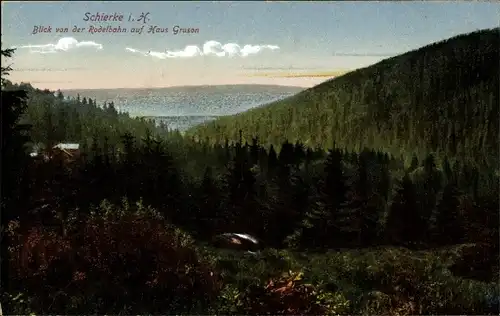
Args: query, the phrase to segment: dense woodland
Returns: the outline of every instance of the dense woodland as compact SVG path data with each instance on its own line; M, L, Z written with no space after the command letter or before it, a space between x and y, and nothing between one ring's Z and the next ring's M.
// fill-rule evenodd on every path
M200 127L186 135L124 113L118 113L112 103L99 104L90 96L67 98L60 92L42 91L27 85L2 80L2 303L5 314L44 313L78 314L107 313L191 314L195 313L282 314L498 314L498 211L499 207L498 150L498 30L487 30L458 37L411 52L324 83L284 101ZM210 247L214 236L224 232L244 232L259 237L266 249L255 258ZM83 155L71 164L58 159L46 161L28 156L33 148L50 148L58 142L81 143ZM3 58L14 52L2 49ZM2 78L10 69L2 68Z
M498 165L499 86L500 80L498 75L500 39L498 28L457 36L380 62L366 68L356 70L340 77L325 82L287 99L234 116L227 117L193 128L189 134L209 138L214 142L221 142L227 137L231 141L238 141L238 131L242 129L244 139L259 135L265 145L299 141L309 146L328 149L334 141L343 148L359 151L366 147L391 153L399 158L402 154L409 164L414 154L423 160L430 152L439 157L457 157L481 167Z

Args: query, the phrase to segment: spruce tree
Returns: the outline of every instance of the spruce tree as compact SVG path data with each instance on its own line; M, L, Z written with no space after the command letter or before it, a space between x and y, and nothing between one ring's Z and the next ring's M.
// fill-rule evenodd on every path
M216 232L223 222L223 215L220 211L220 204L221 196L215 180L213 177L213 170L209 165L205 170L199 189L198 200L198 204L199 212L198 217L201 224L199 228L201 236L207 237Z
M1 136L1 170L2 176L0 190L0 194L1 224L3 228L11 220L23 215L19 213L21 201L26 198L22 188L23 170L26 169L30 158L26 155L24 145L29 141L28 132L31 126L19 123L20 119L25 112L27 105L27 91L19 89L15 90L5 89L9 82L5 78L12 69L8 66L1 65L1 105L2 109L0 112ZM10 277L7 263L10 257L8 247L9 243L2 228L1 235L1 288L8 292L10 288L8 281ZM14 52L14 49L5 49L1 48L1 54L2 58L11 58Z
M464 220L460 210L461 206L460 199L461 195L455 183L450 182L446 185L443 192L442 198L437 208L436 225L436 241L443 244L457 244L462 242L464 235Z
M367 155L360 154L358 165L358 175L354 185L351 197L350 206L353 215L357 224L358 243L362 246L368 246L376 243L380 232L381 202L379 198L375 193L373 186L371 182L368 167L370 163L373 163L371 155L367 154Z
M416 189L409 175L407 173L400 182L393 199L393 201L388 214L385 227L388 241L393 244L399 244L411 246L420 241L421 239L421 228L422 224L417 200Z

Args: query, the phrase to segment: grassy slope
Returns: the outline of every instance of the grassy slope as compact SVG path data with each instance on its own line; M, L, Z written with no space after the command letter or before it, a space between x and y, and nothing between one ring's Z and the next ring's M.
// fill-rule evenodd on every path
M351 301L350 312L356 314L385 314L388 310L383 301L397 294L417 287L423 295L413 300L420 305L427 306L429 310L422 310L419 314L431 312L435 306L436 298L440 298L442 306L455 306L457 301L461 302L456 313L462 309L472 313L481 313L477 306L485 306L487 294L497 295L499 289L495 282L481 282L452 275L449 268L461 257L462 250L473 245L458 245L440 249L421 251L411 251L407 249L394 247L384 247L367 249L331 251L324 253L300 253L283 250L267 249L258 256L254 256L241 252L209 248L203 248L207 255L222 272L225 280L244 288L251 284L255 284L290 271L303 271L306 277L305 281L324 285L341 292ZM381 306L372 306L378 302Z
M416 153L422 156L430 152L436 152L453 157L458 156L483 164L497 164L498 150L498 124L499 108L498 104L499 68L498 60L500 43L497 28L462 35L403 54L325 82L289 98L233 116L223 117L217 120L188 130L188 135L195 135L203 139L207 137L214 141L237 140L240 128L245 139L257 135L264 143L278 145L286 139L290 141L301 141L309 145L317 145L327 148L335 141L338 145L351 149L366 147L383 150L399 155Z

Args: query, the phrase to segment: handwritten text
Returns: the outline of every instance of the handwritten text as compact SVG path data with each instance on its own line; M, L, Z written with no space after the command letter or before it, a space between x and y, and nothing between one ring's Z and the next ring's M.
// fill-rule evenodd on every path
M96 12L98 13L93 14L90 12L86 12L84 16L83 21L88 22L86 21L99 22L122 22L124 17L123 14L119 13L114 13L108 14L102 13Z
M172 28L165 25L159 25L149 24L150 18L150 12L141 12L137 14L128 14L128 17L122 13L116 12L107 13L99 12L86 12L83 16L83 21L90 24L82 26L75 25L71 28L65 27L54 27L50 25L37 25L33 26L32 34L47 33L70 33L87 33L91 34L112 33L120 33L147 34L165 34L169 33L174 35L191 34L199 34L200 31L198 27L174 25Z
M147 26L147 25L127 27L121 25L101 24L97 24L95 25L89 25L85 27L82 27L75 25L71 28L65 27L53 27L49 25L40 25L34 26L31 34L48 33L87 33L91 34L114 33L129 33L141 35L142 34L167 34L169 33L173 35L194 34L200 34L200 29L196 27L188 27L176 25L172 27L153 25Z

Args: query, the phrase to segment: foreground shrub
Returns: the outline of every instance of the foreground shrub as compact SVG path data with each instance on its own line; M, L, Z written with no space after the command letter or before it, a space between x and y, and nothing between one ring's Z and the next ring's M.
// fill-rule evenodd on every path
M3 315L4 307L9 305L9 313L13 315L35 315L35 313L32 313L30 309L30 299L26 297L22 293L18 293L15 295L6 292L2 292L0 296L0 314Z
M498 281L499 277L500 277L498 255L499 253L498 240L488 244L482 243L474 244L461 250L462 251L460 257L450 268L450 269L454 275L469 279L477 280L485 282Z
M323 254L314 254L309 256L308 261L303 268L312 283L334 284L349 300L351 309L348 314L381 315L417 315L444 314L448 315L461 314L498 315L498 284L494 283L481 282L454 276L449 269L462 253L461 247L457 246L446 250L424 251L413 251L403 248L382 247L360 250L333 251Z
M238 289L230 285L225 288L221 296L221 301L217 313L253 314L294 315L336 315L346 313L349 303L343 295L339 293L326 292L311 284L306 284L302 283L302 273L293 273L291 272L280 277L271 279L267 284L258 286L251 286L243 290Z
M145 208L139 203L132 208L126 201L119 207L103 202L100 206L94 209L88 217L79 219L67 235L63 236L51 228L39 224L24 228L11 225L10 229L15 243L11 249L11 275L16 288L11 290L22 289L32 300L31 309L39 313L58 313L62 314L77 313L159 313L166 314L182 312L200 312L206 309L218 294L219 285L209 266L199 259L191 239L180 230L167 223L153 210Z
M390 295L391 299L390 314L394 315L409 314L469 314L492 315L498 314L498 307L488 303L489 295L495 291L494 284L476 282L454 277L444 264L429 255L425 258L417 258L410 256L400 256L391 260L386 259L380 269L372 270L372 278L376 283L382 285L378 288L383 292Z

